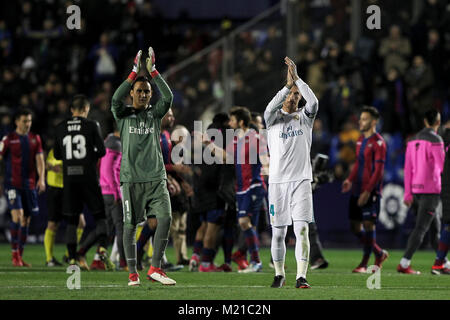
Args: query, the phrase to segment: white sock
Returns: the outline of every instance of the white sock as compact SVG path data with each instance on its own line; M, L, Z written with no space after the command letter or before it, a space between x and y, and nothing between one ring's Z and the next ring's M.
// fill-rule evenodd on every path
M119 256L117 241L117 237L116 235L111 251L110 258L112 262L116 262L119 261L118 255Z
M95 253L94 257L94 261L100 261L101 259L100 260L100 255L97 253Z
M274 266L275 270L275 275L277 276L281 275L281 276L285 277L285 270L284 268L285 262L284 258L283 260L279 261L273 261Z
M405 259L407 258L403 258L400 260L400 264L402 268L408 268L410 266L411 260Z
M286 250L285 239L287 231L287 226L276 227L272 226L272 231L271 252L273 261L275 269L276 275L280 275L285 276L284 266Z
M446 260L446 262L444 264L444 268L450 268L450 261Z
M295 254L297 262L297 275L296 279L299 279L301 277L306 279L306 275L308 266L310 249L309 236L308 237L309 227L308 222L304 221L294 221L294 233L296 237Z

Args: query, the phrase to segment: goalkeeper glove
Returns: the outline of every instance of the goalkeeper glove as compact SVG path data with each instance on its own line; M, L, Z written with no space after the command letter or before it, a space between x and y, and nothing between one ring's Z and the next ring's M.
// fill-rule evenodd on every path
M137 74L139 73L141 65L140 58L141 60L142 50L141 51L140 49L135 57L133 66L132 71L129 75L129 76L127 77L133 81L137 78Z
M146 65L147 69L151 76L153 78L158 75L159 75L159 73L156 69L155 64L155 55L154 51L152 47L149 47L148 52L148 56L149 56L146 60Z

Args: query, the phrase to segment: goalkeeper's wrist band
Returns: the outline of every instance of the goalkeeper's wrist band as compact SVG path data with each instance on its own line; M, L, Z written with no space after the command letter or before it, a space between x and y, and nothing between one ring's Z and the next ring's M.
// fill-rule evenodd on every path
M154 71L150 72L151 77L153 78L159 75L159 72L155 69Z
M133 71L129 74L128 79L129 79L133 81L137 78L137 73L134 71Z

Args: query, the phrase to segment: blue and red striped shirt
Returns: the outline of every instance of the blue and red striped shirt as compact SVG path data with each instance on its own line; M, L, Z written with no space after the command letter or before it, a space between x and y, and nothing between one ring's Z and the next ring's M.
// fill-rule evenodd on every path
M250 189L255 187L262 186L265 188L265 184L261 172L262 165L259 156L260 140L258 133L251 128L242 138L234 137L233 147L236 178L236 194L247 192ZM228 145L227 152L232 151Z
M378 133L375 133L366 139L362 134L357 142L356 151L357 159L348 179L353 183L353 195L359 195L365 191L371 192L373 191L378 194L381 194L385 160L386 158L386 145L382 136Z
M11 188L26 189L30 190L35 189L36 185L37 170L36 165L36 155L43 152L41 139L39 135L30 132L26 135L19 135L15 130L4 137L0 143L0 154L3 158L5 163L5 179L4 183L6 188Z
M170 137L170 133L166 130L165 130L161 132L160 137L160 143L163 159L166 171L168 172L172 171L171 150L172 152L172 142Z

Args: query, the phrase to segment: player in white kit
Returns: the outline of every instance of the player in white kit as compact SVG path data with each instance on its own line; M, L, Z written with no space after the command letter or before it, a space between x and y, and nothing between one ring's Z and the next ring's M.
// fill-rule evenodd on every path
M264 116L267 127L268 145L270 154L269 175L269 192L268 190L270 219L272 227L272 236L271 251L275 269L275 275L272 287L278 288L283 286L285 282L285 275L284 266L286 250L285 239L288 227L292 222L296 239L295 253L297 264L296 288L311 288L306 280L306 275L309 259L310 246L308 236L308 225L312 220L312 170L310 156L313 123L318 110L318 100L307 84L298 76L296 66L292 60L286 57L285 62L288 66L287 83L267 105ZM298 104L302 97L306 100L306 106L299 108Z

